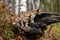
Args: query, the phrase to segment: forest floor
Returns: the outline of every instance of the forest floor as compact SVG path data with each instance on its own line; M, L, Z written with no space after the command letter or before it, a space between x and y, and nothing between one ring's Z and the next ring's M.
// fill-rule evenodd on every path
M60 27L53 26L49 25L47 30L45 32L44 36L43 36L36 40L60 40ZM15 38L18 39L23 40L22 37L18 36Z
M60 27L56 26L50 26L52 25L48 26L48 29L47 29L45 34L42 38L41 36L41 40L60 40Z

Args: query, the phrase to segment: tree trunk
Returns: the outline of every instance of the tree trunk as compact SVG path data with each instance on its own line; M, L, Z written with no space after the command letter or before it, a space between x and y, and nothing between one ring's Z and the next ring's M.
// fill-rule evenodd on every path
M19 0L19 5L18 3L19 10L18 8L18 13L20 13L20 1L22 0Z
M33 9L31 10L35 10L34 0L32 0L32 7Z
M38 1L35 1L35 9L38 9L41 5L40 4L40 0L36 0Z
M23 11L27 11L27 5L26 1L28 0L21 0L20 6L21 4L22 6L20 8L20 12Z
M15 13L15 0L11 0L11 12Z
M32 0L27 0L27 11L31 11L32 10L31 6L32 8L31 4L32 6L31 1Z
M14 5L16 6L15 9L15 13L18 14L18 4L19 0L15 0L16 4Z

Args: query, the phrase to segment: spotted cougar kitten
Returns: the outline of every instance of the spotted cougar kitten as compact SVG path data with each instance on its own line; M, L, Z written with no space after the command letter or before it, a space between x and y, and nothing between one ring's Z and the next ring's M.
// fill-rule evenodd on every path
M21 26L23 26L27 27L28 25L29 19L31 23L32 22L35 22L33 20L36 14L40 14L38 13L42 10L39 9L36 9L36 10L24 12L22 12L19 14L17 14L18 18L18 19L20 22Z

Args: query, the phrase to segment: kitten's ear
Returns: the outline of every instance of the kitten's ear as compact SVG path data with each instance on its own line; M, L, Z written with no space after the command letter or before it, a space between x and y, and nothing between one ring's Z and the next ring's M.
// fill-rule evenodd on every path
M40 9L37 9L33 10L33 12L41 12L41 10Z
M39 9L35 10L38 12L41 12L41 10Z

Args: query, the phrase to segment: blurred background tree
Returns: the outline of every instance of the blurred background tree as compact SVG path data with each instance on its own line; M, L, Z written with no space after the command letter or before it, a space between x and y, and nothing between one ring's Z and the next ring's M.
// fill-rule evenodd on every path
M21 10L24 11L31 10L35 10L33 9L39 8L44 12L51 12L60 13L59 9L60 11L60 0L3 0L3 2L9 5L11 9L12 12L16 12L14 11L18 10L17 13L21 11ZM25 9L23 10L22 8L23 8ZM25 8L25 6L26 6L26 7ZM18 7L18 8L17 9L17 7Z

